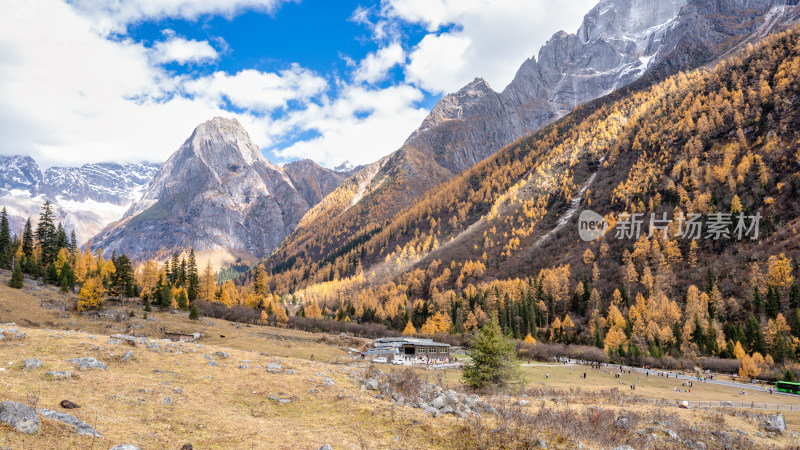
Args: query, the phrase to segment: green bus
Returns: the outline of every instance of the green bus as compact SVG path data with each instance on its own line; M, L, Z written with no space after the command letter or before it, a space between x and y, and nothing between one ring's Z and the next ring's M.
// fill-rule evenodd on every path
M795 394L800 394L800 383L794 382L778 381L776 384L776 389L780 392Z

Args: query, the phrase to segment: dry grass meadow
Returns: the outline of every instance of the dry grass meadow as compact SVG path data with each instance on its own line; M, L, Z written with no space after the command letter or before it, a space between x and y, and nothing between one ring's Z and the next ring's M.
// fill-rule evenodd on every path
M679 410L674 400L738 400L737 389L696 383L690 398L672 391L675 382L660 378L642 378L635 395L626 390L636 377L617 379L603 371L587 370L587 380L582 380L583 367L536 364L522 367L524 383L490 398L501 410L516 411L498 418L483 414L481 418L462 419L445 413L436 418L415 407L397 405L388 398L376 398L377 391L363 390L359 380L370 364L347 358L347 348L370 346L368 340L204 319L192 321L182 314L152 312L146 321L138 304L125 309L111 304L102 316L80 314L60 307L71 302L62 293L46 288L34 289L29 282L21 292L0 284L0 324L14 322L16 326L0 325L27 333L21 340L8 335L0 343L0 401L11 400L60 411L59 402L67 398L83 407L67 411L95 428L103 438L80 436L70 427L43 418L40 432L28 437L0 424L0 448L25 449L106 449L125 442L146 449L177 449L190 442L196 449L219 448L318 448L327 442L335 448L519 448L529 446L531 436L547 440L549 448L575 448L580 441L587 448L608 448L609 441L640 443L643 448L680 448L684 444L663 440L639 442L635 430L592 429L585 416L600 407L607 415L634 414L642 425L667 418L678 429L704 437L710 447L726 447L709 435L709 427L742 430L747 435L747 445L733 443L731 447L783 448L797 443L790 433L779 436L764 434L758 430L759 414L732 411ZM459 370L414 370L422 379L463 392ZM148 336L159 348L109 341L109 335L117 333ZM172 343L162 339L164 331L203 332L198 343ZM78 370L66 359L91 355L108 365L108 370L92 369ZM76 377L59 381L46 380L45 371L71 370ZM24 370L24 359L38 357L44 364L38 369ZM787 413L790 430L800 430L800 417ZM525 391L531 404L513 407ZM281 364L280 374L266 371L267 364ZM800 403L800 398L780 396L780 403ZM665 399L658 407L638 399ZM408 369L381 365L388 374ZM228 353L227 359L212 355L219 350ZM134 353L129 361L121 361L128 350ZM497 439L503 432L514 432L512 437ZM268 397L293 400L282 404ZM219 366L209 366L208 354ZM128 317L128 308L135 310L135 318ZM566 425L550 427L548 420ZM542 426L531 422L533 416Z

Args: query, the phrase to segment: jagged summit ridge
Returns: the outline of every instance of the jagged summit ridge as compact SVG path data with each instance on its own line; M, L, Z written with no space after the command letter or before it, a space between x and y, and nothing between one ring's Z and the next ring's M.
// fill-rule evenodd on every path
M323 168L310 161L300 161L280 168L266 160L241 124L237 120L217 117L197 126L190 136L159 170L140 201L131 207L120 222L111 225L99 234L93 246L125 253L138 258L158 255L164 252L193 247L196 251L213 254L217 262L233 262L237 257L249 260L271 253L294 228L306 211L339 185L345 176Z

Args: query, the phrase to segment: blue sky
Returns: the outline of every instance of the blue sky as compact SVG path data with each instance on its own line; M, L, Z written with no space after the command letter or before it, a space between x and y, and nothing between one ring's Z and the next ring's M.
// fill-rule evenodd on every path
M346 160L359 164L371 162L397 149L443 94L455 91L479 75L501 91L525 59L535 55L548 37L562 28L573 33L596 0L577 0L564 4L547 0L379 0L375 1L193 0L7 0L0 18L0 136L0 154L27 154L45 166L105 161L165 161L199 123L217 115L238 118L270 161L278 163L307 157L331 168Z

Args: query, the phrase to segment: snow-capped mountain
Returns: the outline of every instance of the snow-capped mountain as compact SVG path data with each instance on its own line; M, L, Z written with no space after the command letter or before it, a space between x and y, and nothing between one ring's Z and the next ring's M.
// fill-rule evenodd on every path
M150 163L132 164L105 163L89 164L78 167L50 167L43 172L35 161L30 156L0 156L0 207L7 208L13 233L19 233L29 216L34 224L38 218L43 203L48 199L53 205L57 218L67 230L74 230L79 243L83 244L110 223L119 219L134 201L140 197L144 189L158 170L159 165Z

